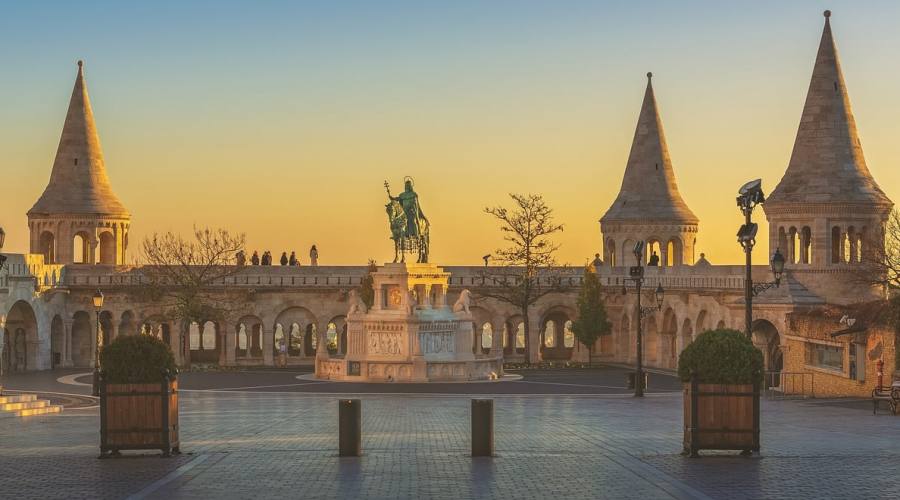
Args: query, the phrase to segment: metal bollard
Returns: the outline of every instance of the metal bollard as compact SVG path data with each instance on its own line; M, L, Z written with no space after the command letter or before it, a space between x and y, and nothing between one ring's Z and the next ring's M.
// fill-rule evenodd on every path
M493 399L471 399L471 454L473 457L488 456L493 456L494 452L493 421Z
M356 457L360 456L361 450L361 400L357 399L344 399L339 401L339 456L346 457Z

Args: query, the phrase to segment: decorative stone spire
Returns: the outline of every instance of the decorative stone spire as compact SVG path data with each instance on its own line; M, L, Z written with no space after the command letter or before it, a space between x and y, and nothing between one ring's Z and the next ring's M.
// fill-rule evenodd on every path
M89 214L108 216L129 217L128 212L113 191L106 172L103 154L95 123L84 77L83 62L78 60L78 71L56 156L52 169L49 182L42 195L28 213L29 216L70 214L74 215Z
M643 221L653 223L698 224L698 219L682 199L678 189L652 85L652 73L647 73L648 81L630 153L620 191L617 198L601 220L602 223Z
M765 206L773 209L784 204L802 203L806 204L841 203L890 206L891 202L880 188L868 170L861 145L830 24L831 11L824 11L825 23L806 99L789 164L781 181L768 198Z

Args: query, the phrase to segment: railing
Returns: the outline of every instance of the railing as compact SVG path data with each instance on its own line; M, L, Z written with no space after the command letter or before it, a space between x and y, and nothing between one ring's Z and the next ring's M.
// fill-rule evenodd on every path
M797 372L769 371L765 375L765 379L766 395L768 399L805 399L813 396L814 386L814 373Z

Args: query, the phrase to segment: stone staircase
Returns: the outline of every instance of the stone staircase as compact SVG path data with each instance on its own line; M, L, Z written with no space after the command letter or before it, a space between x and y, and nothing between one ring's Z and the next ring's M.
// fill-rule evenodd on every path
M49 400L39 400L35 394L22 394L12 395L8 394L0 396L0 417L12 415L19 417L32 416L58 413L62 412L62 406L56 405L51 405Z

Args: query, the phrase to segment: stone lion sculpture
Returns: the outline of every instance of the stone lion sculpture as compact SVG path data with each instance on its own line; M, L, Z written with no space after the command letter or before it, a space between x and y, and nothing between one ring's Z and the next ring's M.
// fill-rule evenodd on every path
M348 316L352 314L364 314L367 312L367 308L365 304L359 294L356 290L351 290L348 297L349 305Z
M461 312L470 313L471 297L471 292L467 289L463 289L460 293L459 297L453 306L453 312Z

